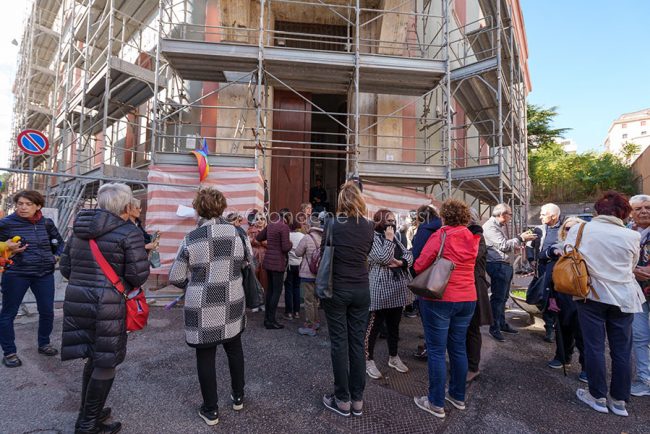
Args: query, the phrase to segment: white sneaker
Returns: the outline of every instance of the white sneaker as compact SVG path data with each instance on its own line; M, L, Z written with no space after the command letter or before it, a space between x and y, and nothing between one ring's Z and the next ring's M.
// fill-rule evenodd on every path
M379 379L383 377L381 373L376 366L375 362L372 360L367 360L366 363L366 372L369 377L375 379Z
M650 385L647 384L641 381L637 381L632 384L631 389L631 395L638 397L645 396L650 396Z
M431 404L426 395L421 397L415 397L414 400L415 404L421 409L439 418L445 418L445 411L443 407L437 407Z
M616 400L612 398L608 395L606 402L607 402L607 406L615 415L627 417L629 415L626 409L626 405L625 401L621 400Z
M592 396L588 390L584 389L578 389L576 392L577 398L595 410L602 413L609 413L607 405L607 401L605 398L601 398L597 399Z
M402 373L406 373L410 370L409 369L401 360L399 356L394 356L396 357L389 357L389 359L388 366L395 369L399 372Z

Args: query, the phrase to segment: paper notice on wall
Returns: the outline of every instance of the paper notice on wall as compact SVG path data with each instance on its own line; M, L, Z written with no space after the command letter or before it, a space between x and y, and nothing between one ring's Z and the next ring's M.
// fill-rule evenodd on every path
M178 217L187 218L197 218L197 215L195 210L191 207L186 206L182 205L179 205L177 209L176 214Z

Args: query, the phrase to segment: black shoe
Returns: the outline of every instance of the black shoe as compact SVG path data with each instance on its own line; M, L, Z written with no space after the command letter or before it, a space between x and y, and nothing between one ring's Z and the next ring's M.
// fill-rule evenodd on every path
M103 412L105 412L104 405L112 386L113 379L107 380L99 380L90 378L87 385L86 397L82 416L78 426L75 429L75 434L115 434L121 430L121 423L117 422L109 424L104 424L99 420Z
M11 368L20 367L22 364L22 362L17 355L17 354L13 353L3 357L2 362L6 367Z
M503 336L500 331L496 331L490 330L489 333L493 338L499 342L505 342L505 338Z
M233 395L231 395L231 399L233 404L233 410L238 411L242 410L244 406L243 401L244 403L244 395L236 397Z
M342 416L347 417L351 415L350 409L346 410L340 408L334 395L325 395L323 398L323 403L326 408Z
M92 372L94 368L93 364L92 359L88 359L84 366L82 377L81 402L79 413L75 425L75 430L79 429L79 425L83 417L84 404L86 399L87 387L91 377ZM110 418L111 414L111 407L107 407L103 408L98 418L99 422L103 422Z
M416 359L423 360L427 360L428 358L427 348L424 346L419 345L416 351L413 355Z
M265 328L270 330L283 329L284 327L283 325L276 322L268 323L270 322L265 322L264 325Z
M213 410L208 410L203 406L201 406L198 413L199 415L204 421L207 425L212 426L217 425L219 421L219 415L217 409Z
M59 352L58 350L53 347L53 346L48 344L48 345L43 346L38 348L38 353L48 356L53 357L51 356L56 356Z
M547 331L543 339L544 341L548 343L552 343L555 342L554 335L553 331L551 330L552 331Z
M519 332L508 324L507 324L502 327L501 328L501 332L505 333L514 334L518 334Z

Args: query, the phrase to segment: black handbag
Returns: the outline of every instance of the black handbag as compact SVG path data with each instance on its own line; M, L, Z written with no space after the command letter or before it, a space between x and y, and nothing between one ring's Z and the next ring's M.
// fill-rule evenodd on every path
M242 269L242 283L244 291L246 307L253 309L258 307L264 304L264 291L262 286L256 276L255 269L252 260L249 256L246 241L240 233L240 238L242 239L244 250L245 264Z
M315 294L321 299L330 299L333 295L333 262L334 256L333 233L334 224L332 219L327 228L327 237L326 242L321 254L315 284Z
M545 286L545 273L538 276L536 272L533 280L529 284L526 293L526 303L532 305L537 305L541 304L544 300Z

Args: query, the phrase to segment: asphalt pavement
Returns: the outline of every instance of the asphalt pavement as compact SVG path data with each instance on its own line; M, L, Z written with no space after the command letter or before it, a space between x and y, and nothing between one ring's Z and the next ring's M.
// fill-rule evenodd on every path
M506 343L497 343L484 331L483 357L480 378L468 387L466 411L460 411L448 406L446 419L441 420L418 409L412 397L427 394L427 363L416 360L411 355L419 342L421 326L418 318L403 318L399 354L410 369L409 373L401 374L387 367L387 348L384 340L378 341L375 359L385 378L380 380L367 379L364 414L360 417L343 418L325 409L321 403L322 394L334 391L326 326L317 338L297 335L298 321L284 321L285 330L266 330L261 326L263 313L249 313L243 340L246 363L246 395L244 411L236 412L230 406L229 376L224 352L219 349L217 359L220 423L210 428L196 415L201 399L196 373L194 351L184 343L181 308L166 310L154 306L147 329L130 335L127 359L120 367L107 405L112 406L115 419L123 422L123 433L311 433L555 433L650 433L650 397L633 398L628 406L630 416L626 418L596 413L577 400L575 392L579 386L577 360L564 377L561 371L549 369L545 364L553 356L554 346L542 341L543 330L539 323L527 326L528 316L517 310L507 312L512 324L522 329L518 335L508 336ZM19 317L16 324L17 343L24 366L16 369L0 368L0 433L71 433L78 410L82 360L65 362L37 354L36 344L37 315ZM61 313L58 309L52 344L60 346Z

